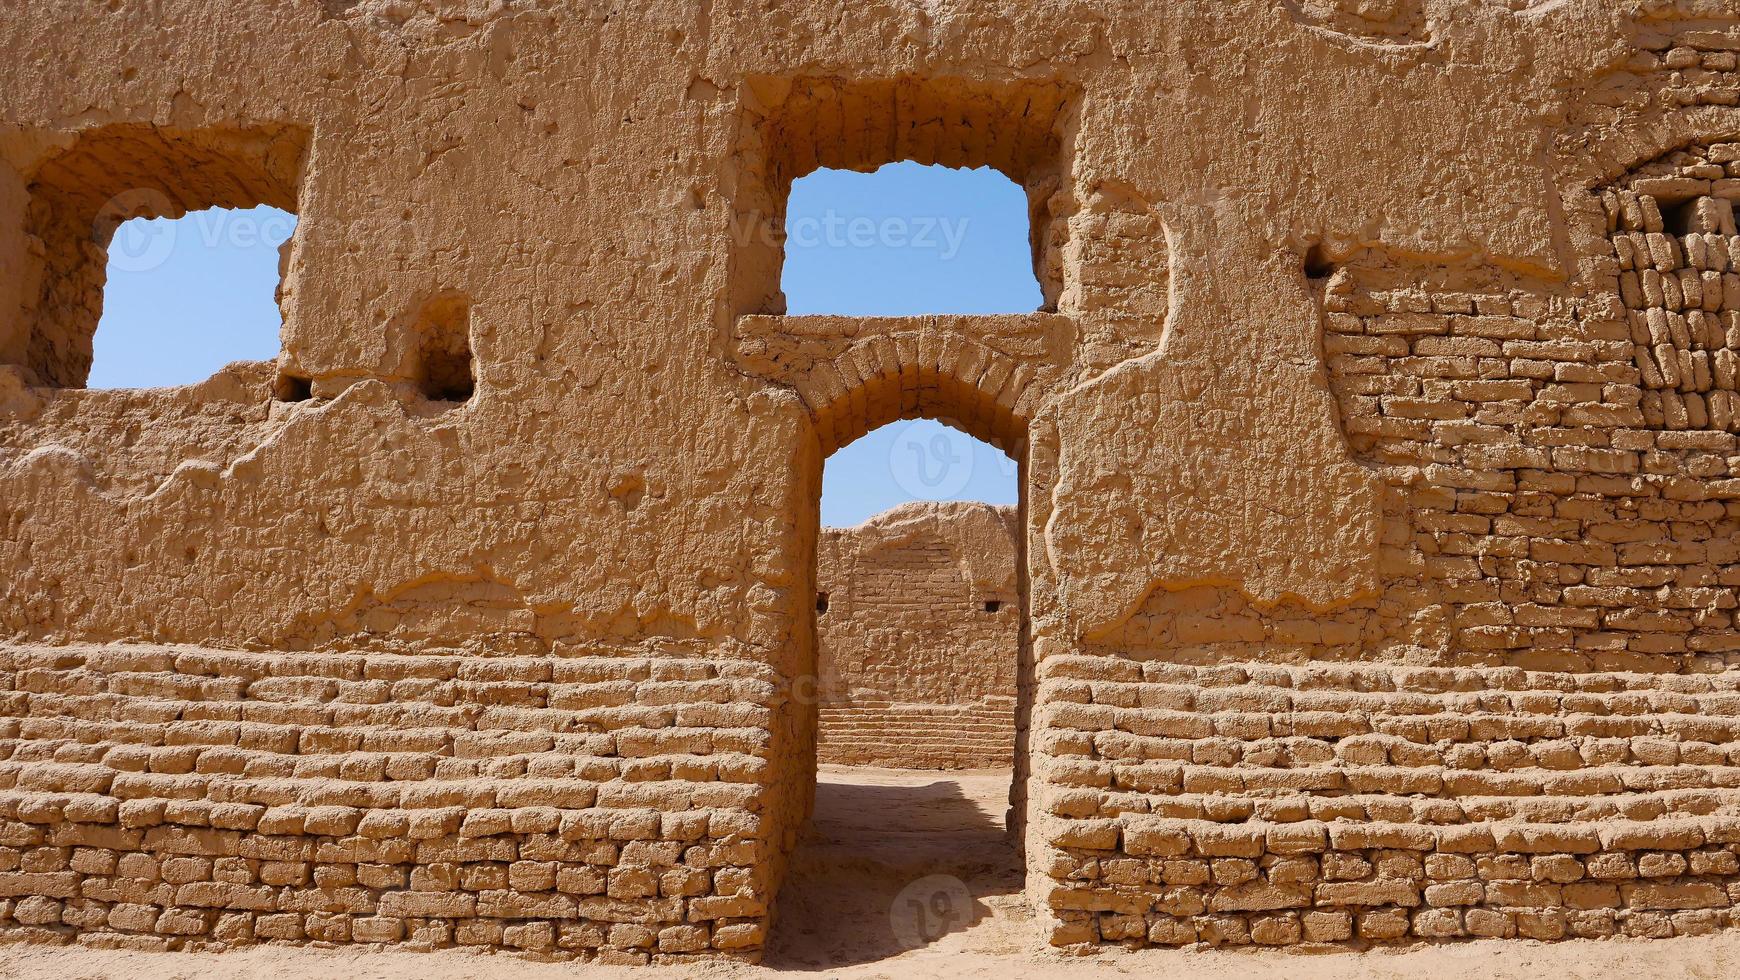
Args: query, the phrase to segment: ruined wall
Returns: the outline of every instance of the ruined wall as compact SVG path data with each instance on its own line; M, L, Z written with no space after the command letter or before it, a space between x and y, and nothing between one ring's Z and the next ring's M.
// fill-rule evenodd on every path
M755 832L766 769L771 670L676 656L643 658L565 649L544 657L243 653L194 648L131 645L21 649L6 652L6 717L0 725L0 899L11 938L63 941L74 931L118 948L281 940L501 947L626 962L753 949L761 941L767 855Z
M1740 279L1730 255L1740 174L1733 145L1690 142L1597 179L1566 203L1586 290L1566 295L1527 275L1461 261L1426 264L1363 248L1313 252L1304 271L1323 309L1325 361L1351 451L1385 481L1379 592L1326 610L1289 602L1264 608L1229 590L1200 587L1157 594L1088 647L1103 656L1050 658L1042 664L1043 742L1058 787L1047 807L1058 858L1047 898L1068 924L1056 939L1176 945L1696 934L1731 925L1740 902L1740 702L1736 483L1735 344L1740 342ZM1627 67L1673 81L1672 104L1735 103L1740 35L1645 35Z
M1014 744L1015 698L1021 615L1016 570L1016 510L976 503L913 503L884 512L855 527L822 529L817 573L818 760L825 763L943 769L984 768L1011 765Z
M550 2L168 0L149 5L28 4L1 21L0 226L0 614L6 794L0 819L0 927L18 937L148 947L301 940L473 943L633 962L692 955L759 955L787 854L811 803L816 737L815 571L821 463L828 452L896 418L939 416L1021 460L1027 620L1015 661L1015 805L1044 938L1057 944L1334 941L1695 931L1728 923L1735 907L1735 462L1733 149L1740 127L1740 19L1726 0L1230 0L1117 4ZM1024 316L786 317L778 288L783 203L791 181L818 166L869 169L894 160L1000 167L1027 190L1044 309ZM283 259L283 354L171 391L83 391L107 236L124 217L259 203L292 205L300 221Z

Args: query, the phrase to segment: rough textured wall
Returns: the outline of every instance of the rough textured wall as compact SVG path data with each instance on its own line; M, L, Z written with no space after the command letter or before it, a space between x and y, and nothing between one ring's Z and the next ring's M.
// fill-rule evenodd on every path
M818 759L826 763L948 769L1006 766L1012 762L1021 607L1016 568L1016 509L977 503L913 503L894 508L854 527L822 529L817 569Z
M816 509L825 454L881 423L935 415L1022 460L1025 638L1016 660L1016 799L1031 892L1052 943L1254 942L1695 931L1729 923L1735 904L1735 510L1730 147L1740 128L1740 17L1727 0L1162 0L1127 3L648 3L619 8L570 0L167 0L154 4L34 3L0 18L0 329L0 597L8 792L0 830L0 922L21 936L142 946L343 937L539 948L622 961L759 952L788 851L812 799L817 706L793 688L814 676ZM894 160L999 167L1027 188L1044 309L1025 316L786 317L778 287L783 202L791 180L818 166L869 168ZM173 391L82 390L107 236L123 217L256 202L293 204L301 222L283 257L283 354Z
M461 656L374 654L279 654L131 644L10 649L5 655L7 717L0 724L0 906L11 938L149 948L185 943L294 940L488 946L624 962L755 949L763 935L765 854L755 834L765 792L768 703L775 688L768 668L671 656Z

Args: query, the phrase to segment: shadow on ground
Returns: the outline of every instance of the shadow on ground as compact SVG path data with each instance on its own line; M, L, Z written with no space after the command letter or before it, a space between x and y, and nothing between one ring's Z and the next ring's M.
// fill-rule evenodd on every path
M1025 917L1021 903L1022 871L1018 850L1005 831L1002 816L1008 785L1007 773L960 774L885 770L831 769L819 776L815 816L793 858L778 898L766 965L781 969L821 969L873 962L926 946L960 944L1001 946L1001 932L1015 930Z

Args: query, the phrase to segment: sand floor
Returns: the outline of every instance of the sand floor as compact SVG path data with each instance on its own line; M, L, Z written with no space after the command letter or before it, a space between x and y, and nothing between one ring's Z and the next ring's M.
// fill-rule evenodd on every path
M676 975L750 980L785 975L850 978L900 977L1047 978L1070 980L1104 977L1324 980L1331 978L1553 978L1557 980L1740 979L1740 930L1717 936L1652 941L1618 940L1561 942L1483 941L1354 952L1292 952L1272 950L1152 950L1073 956L1041 949L1022 899L1019 861L1003 830L1009 774L996 771L953 773L825 767L820 779L815 823L792 863L764 966L725 964L663 969L608 968L457 950L418 953L379 949L260 946L224 953L150 953L30 946L0 947L0 977L113 978L160 980L230 977L264 980L448 980L499 976L521 980Z

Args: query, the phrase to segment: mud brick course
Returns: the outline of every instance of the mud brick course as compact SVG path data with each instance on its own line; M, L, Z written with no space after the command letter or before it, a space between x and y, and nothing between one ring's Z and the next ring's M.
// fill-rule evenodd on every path
M852 528L824 528L818 560L818 759L823 763L940 769L991 768L1012 764L1020 622L1014 509L974 503L916 503L901 506Z

